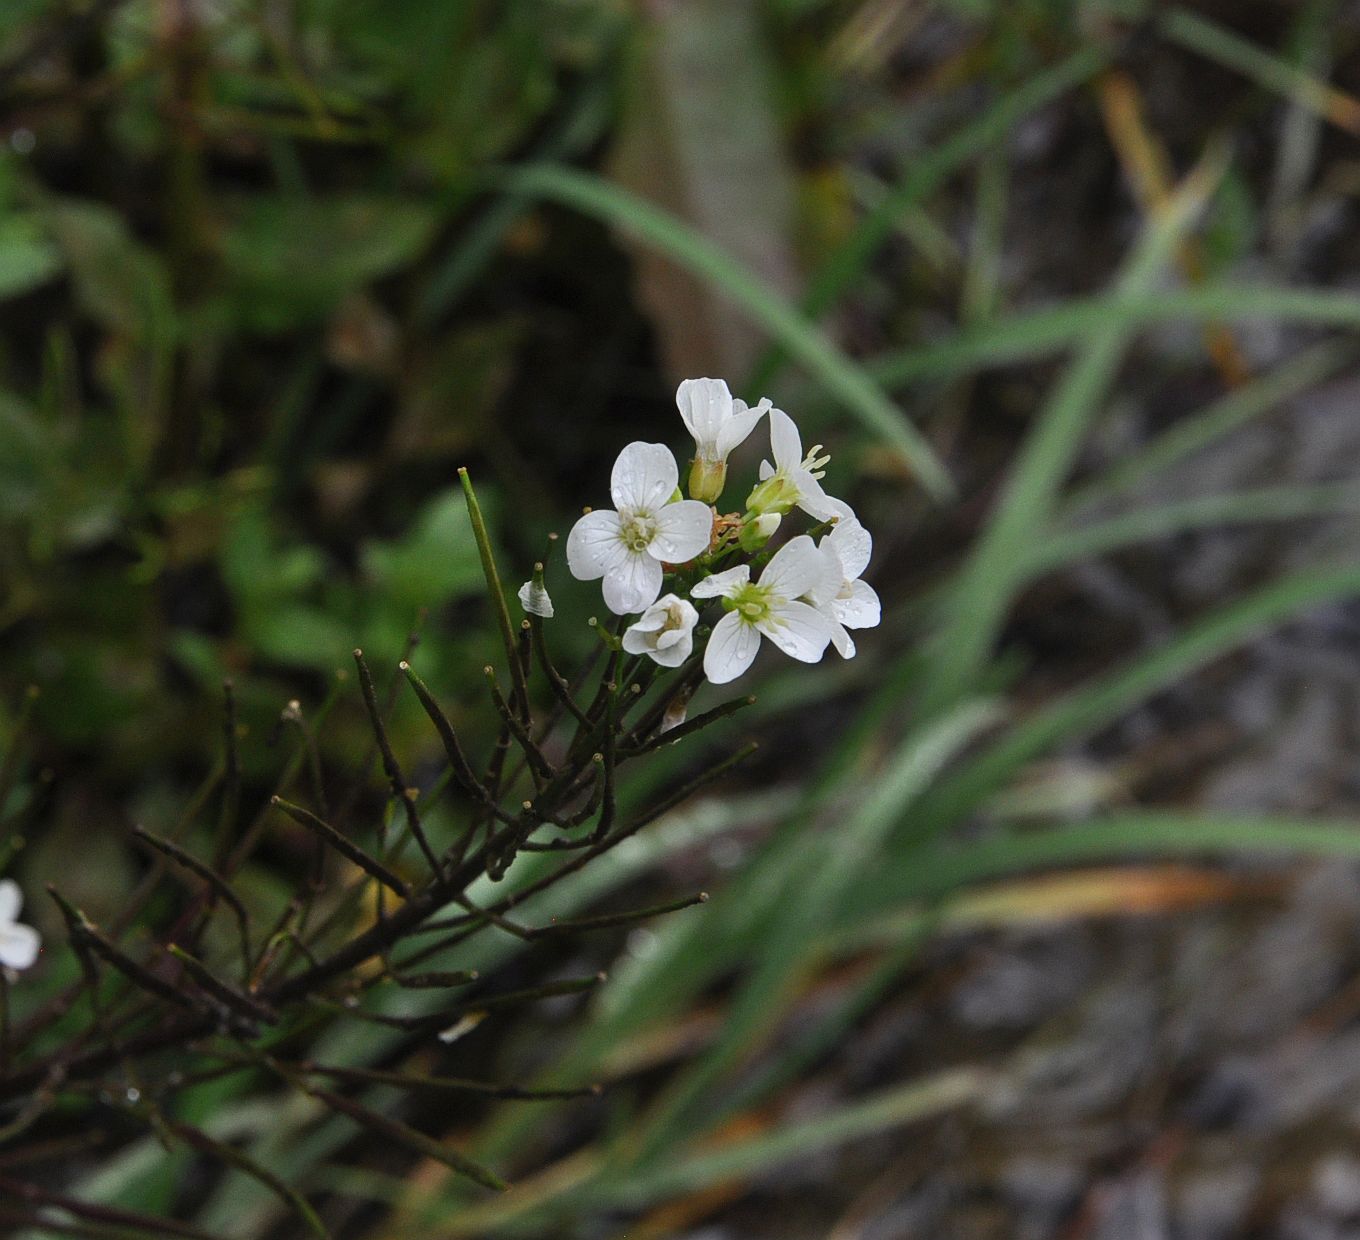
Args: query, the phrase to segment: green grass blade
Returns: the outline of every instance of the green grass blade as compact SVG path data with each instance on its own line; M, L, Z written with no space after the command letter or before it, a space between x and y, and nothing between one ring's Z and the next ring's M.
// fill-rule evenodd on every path
M967 694L990 654L1019 582L1023 562L1037 532L1048 528L1056 499L1083 441L1088 424L1098 410L1133 335L1129 326L1102 317L1085 324L1083 344L1050 394L1022 446L999 499L976 546L942 605L942 624L934 641L935 655L920 708L928 716ZM1147 231L1117 281L1116 296L1144 292L1157 278L1219 178L1206 164L1189 178L1174 200Z
M981 1097L992 1078L980 1070L963 1068L948 1070L822 1114L801 1123L779 1125L761 1136L723 1145L715 1151L703 1151L675 1157L632 1178L603 1188L604 1203L636 1208L664 1198L695 1192L724 1182L739 1181L766 1172L782 1164L834 1148L849 1141L931 1117ZM595 1200L595 1190L587 1195Z
M900 183L877 205L845 242L824 260L811 279L802 307L811 319L818 320L865 271L902 216L977 156L1003 140L1019 122L1069 91L1091 79L1109 63L1110 53L1099 46L1088 46L1003 95L989 110L958 133L915 158ZM751 391L763 390L774 377L784 356L776 352L764 358L753 373Z
M1263 87L1336 123L1351 133L1360 133L1360 104L1313 75L1266 51L1238 34L1183 8L1173 8L1158 18L1158 29L1168 40L1236 72Z
M629 192L589 174L559 166L539 165L515 170L504 175L503 184L513 194L549 199L586 213L630 233L683 266L749 314L872 432L897 451L930 493L938 499L952 495L953 485L945 468L928 443L860 364L850 359L825 334L763 282L698 233L673 216Z
M863 800L836 828L804 843L800 862L789 876L777 900L778 914L761 937L766 944L779 944L778 950L765 950L727 1013L722 1034L704 1057L665 1092L647 1120L645 1131L630 1143L630 1166L664 1153L680 1140L721 1119L730 1107L712 1107L719 1079L750 1056L778 1022L799 979L817 959L820 931L836 906L878 855L889 832L942 767L996 715L993 706L971 701L903 743L870 786ZM695 1113L706 1104L707 1113L701 1121Z
M1340 291L1226 283L1137 295L1121 292L1068 301L1049 308L1015 313L940 341L873 360L866 365L878 382L889 389L927 380L946 380L994 367L1059 353L1088 334L1096 323L1133 330L1179 321L1232 322L1275 320L1354 329L1360 326L1360 296Z
M1061 509L1066 516L1131 490L1143 479L1167 469L1321 381L1355 357L1355 348L1348 342L1331 341L1308 350L1266 374L1231 391L1198 412L1181 419L1148 444L1123 456L1114 467L1070 492Z
M1202 618L1172 640L1138 656L1106 676L1066 694L1022 721L942 784L921 803L916 821L901 824L905 840L936 836L962 821L1026 764L1062 743L1109 725L1140 702L1260 634L1310 608L1327 605L1360 595L1360 567L1348 566L1305 570L1274 582L1238 602Z
M1262 854L1285 857L1360 858L1360 821L1348 822L1167 811L1144 811L1115 815L1080 824L997 835L954 849L938 849L923 858L909 877L910 899L942 895L967 885L1024 872L1096 861L1149 856ZM888 896L890 876L870 880L876 894L864 903L901 905L905 889Z
M1059 530L1032 544L1024 572L1028 579L1081 560L1094 558L1139 543L1205 527L1307 518L1360 510L1360 484L1353 482L1307 485L1285 485L1195 498L1126 513L1108 519Z

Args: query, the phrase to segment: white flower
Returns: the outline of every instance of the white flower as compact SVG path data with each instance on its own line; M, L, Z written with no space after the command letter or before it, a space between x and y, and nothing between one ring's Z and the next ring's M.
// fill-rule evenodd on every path
M695 500L675 500L679 471L672 453L664 445L633 442L622 449L611 474L611 494L619 511L597 510L588 513L575 523L567 540L567 559L572 574L582 581L603 578L603 597L610 610L620 615L643 611L658 597L663 579L663 563L684 563L706 550L712 535L713 514L707 505Z
M677 667L691 655L693 646L693 632L698 619L698 612L692 604L674 594L665 594L648 608L642 617L625 631L622 640L623 649L629 654L638 655L645 654L664 667Z
M793 658L810 663L819 662L831 638L831 626L821 612L799 598L818 588L827 574L827 563L809 536L800 535L781 548L766 565L757 584L750 581L750 566L741 565L701 580L690 592L696 598L722 597L728 610L714 628L703 659L706 678L716 684L727 683L744 673L755 659L762 634Z
M818 456L822 445L815 445L804 457L800 435L791 417L778 408L769 410L771 448L775 463L762 462L760 468L761 481L752 492L747 502L748 510L758 513L786 513L797 506L819 521L827 520L850 510L843 503L828 496L820 484L829 456Z
M518 598L525 612L544 618L552 618L554 614L553 604L548 592L540 580L528 580L518 590Z
M872 550L872 536L852 515L843 515L834 528L817 545L825 566L824 575L804 597L820 612L830 625L832 643L843 658L853 658L856 652L855 645L847 630L875 627L881 622L881 608L877 593L859 577L868 565Z
M725 381L703 378L682 381L677 389L676 402L685 424L696 443L696 453L689 479L689 490L693 498L714 504L720 497L725 483L727 459L730 453L748 437L761 417L771 408L771 402L764 398L755 409L750 409L743 400L733 398Z
M22 894L17 883L9 879L2 879L0 883L0 966L15 970L22 970L31 966L36 960L41 944L40 936L36 930L16 921L22 905Z

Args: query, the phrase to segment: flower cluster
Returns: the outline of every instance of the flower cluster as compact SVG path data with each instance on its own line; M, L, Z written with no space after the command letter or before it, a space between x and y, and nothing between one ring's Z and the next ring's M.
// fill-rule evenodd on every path
M22 906L22 893L17 883L10 879L0 879L0 967L15 972L29 968L37 959L42 941L37 931L17 920Z
M605 605L618 616L640 616L623 632L623 650L677 668L692 656L697 638L705 638L703 673L715 684L734 680L751 667L763 637L798 661L817 663L831 644L846 659L856 652L848 630L876 626L881 618L878 597L861 578L871 556L872 538L847 504L826 494L821 482L829 459L818 444L805 454L794 420L763 398L754 409L732 395L724 381L704 378L682 381L675 400L695 446L684 495L679 487L680 471L672 452L663 444L632 442L621 451L610 476L614 509L587 510L570 531L566 547L569 570L580 580L601 580ZM768 422L771 461L764 461L742 512L720 513L717 506L727 485L728 455L751 435L763 418ZM795 508L812 518L814 530L793 536L772 552L769 545ZM526 611L550 617L551 603L539 577L519 592ZM710 629L702 627L700 609L691 601L717 600L723 612Z

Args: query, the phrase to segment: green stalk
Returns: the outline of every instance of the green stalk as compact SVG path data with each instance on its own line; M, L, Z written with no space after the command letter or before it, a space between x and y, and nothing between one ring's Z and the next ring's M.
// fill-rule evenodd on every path
M497 622L505 648L513 682L516 706L522 718L528 719L528 695L524 669L520 660L515 634L496 567L487 528L466 467L460 467L458 472Z

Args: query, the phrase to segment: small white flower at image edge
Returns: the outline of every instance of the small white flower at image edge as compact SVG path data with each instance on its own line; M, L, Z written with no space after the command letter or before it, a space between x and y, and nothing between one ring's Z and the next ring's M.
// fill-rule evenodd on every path
M628 627L621 640L625 653L648 656L661 666L672 668L680 666L692 654L694 629L698 620L698 611L691 603L674 594L666 594L653 603L634 624Z
M827 563L809 535L798 535L778 551L765 566L757 583L750 580L750 567L743 564L699 581L690 592L693 598L723 597L728 610L714 627L704 657L704 672L711 684L729 683L747 671L756 657L762 635L794 659L809 663L819 662L832 638L830 623L820 611L801 599L826 579Z
M742 400L732 396L725 381L708 378L682 380L676 392L676 403L686 427L695 441L696 451L689 478L689 493L695 499L715 504L724 489L728 455L749 436L762 416L771 409L771 401L764 397L753 410Z
M36 961L41 947L41 937L35 929L17 921L23 900L22 893L17 883L10 879L0 879L0 966L16 971L27 969Z
M553 618L554 608L550 595L542 583L531 579L523 584L518 591L518 597L524 612L544 618Z
M713 514L708 505L696 500L675 499L679 474L674 456L664 445L639 442L627 444L616 461L611 476L611 495L618 510L592 510L575 522L566 542L569 571L579 580L601 579L605 604L618 616L641 612L658 598L664 575L663 563L682 564L706 550L712 537Z
M853 658L856 652L855 645L847 630L876 627L881 621L881 607L877 593L859 577L867 568L872 552L872 538L868 530L846 508L846 513L817 546L826 566L824 575L804 597L825 617L831 627L832 643L843 658Z

